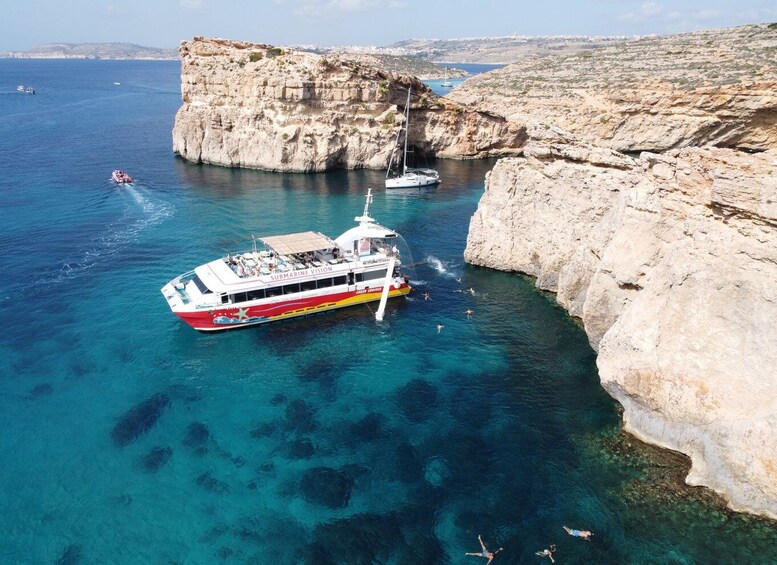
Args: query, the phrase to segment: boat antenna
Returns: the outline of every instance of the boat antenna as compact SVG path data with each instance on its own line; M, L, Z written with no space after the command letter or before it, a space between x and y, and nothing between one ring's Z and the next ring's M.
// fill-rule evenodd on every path
M371 193L372 188L368 188L368 192L366 196L366 200L362 216L355 217L355 221L359 222L362 224L370 223L375 221L369 216L369 204L373 201L373 197Z

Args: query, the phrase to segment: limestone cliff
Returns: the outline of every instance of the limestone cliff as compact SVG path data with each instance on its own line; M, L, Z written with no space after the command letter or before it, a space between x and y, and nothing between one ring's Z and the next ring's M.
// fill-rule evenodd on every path
M542 121L564 129L583 141L625 152L648 151L660 152L675 148L704 145L761 150L777 147L777 25L748 26L659 37L651 37L577 53L527 59L496 71L471 78L447 97L520 122Z
M412 86L415 95L411 104L410 142L422 153L440 157L465 158L517 154L525 140L525 129L501 117L472 110L438 97L417 79L380 68L378 58L374 66L367 64L364 57L328 56L236 41L196 38L181 45L183 104L176 116L173 132L173 149L183 157L195 162L278 171L305 172L342 168L385 168L403 117L407 87Z
M536 128L522 158L501 159L487 178L486 191L471 222L465 257L469 262L503 270L520 271L536 276L538 286L558 293L558 301L582 320L592 345L598 350L598 366L604 388L623 405L626 429L643 439L689 454L693 462L688 483L709 486L724 495L733 507L777 517L777 308L777 153L747 154L719 148L687 148L662 155L646 153L635 159L606 149L574 144L560 130Z

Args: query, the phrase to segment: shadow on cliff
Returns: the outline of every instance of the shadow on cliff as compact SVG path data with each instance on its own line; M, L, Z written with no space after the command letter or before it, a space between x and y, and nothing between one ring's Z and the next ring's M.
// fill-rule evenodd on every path
M259 189L289 189L324 194L363 194L367 187L382 188L385 173L381 171L369 170L346 171L342 170L320 173L280 173L249 169L224 167L189 163L184 158L176 157L176 167L182 186L189 186L200 194L206 194L211 197L219 197L228 198L252 193Z

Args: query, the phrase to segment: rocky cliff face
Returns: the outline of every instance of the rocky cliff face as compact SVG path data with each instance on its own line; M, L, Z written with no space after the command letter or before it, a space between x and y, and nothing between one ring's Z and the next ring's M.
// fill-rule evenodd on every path
M674 148L703 145L760 150L777 147L777 29L767 24L643 39L573 54L528 59L490 73L474 77L452 91L448 98L524 123L538 120L561 127L582 141L626 152L647 151L661 152Z
M568 143L569 138L557 130L537 128L523 158L501 159L487 179L486 192L471 223L465 258L474 264L535 275L538 287L557 292L559 302L582 320L592 345L598 350L598 365L603 385L623 406L626 429L645 440L690 454L693 463L688 483L709 486L724 495L733 507L777 517L777 324L777 152L752 155L718 148L688 148L661 155L646 152L636 159L606 149Z
M501 117L468 109L459 104L439 98L417 79L380 68L378 61L371 67L363 56L356 60L341 56L328 56L236 41L197 38L181 44L183 104L176 115L173 137L173 150L191 161L221 165L298 172L320 171L336 168L386 168L403 116L407 87L412 86L410 142L422 153L440 157L465 158L516 154L525 140L525 129Z

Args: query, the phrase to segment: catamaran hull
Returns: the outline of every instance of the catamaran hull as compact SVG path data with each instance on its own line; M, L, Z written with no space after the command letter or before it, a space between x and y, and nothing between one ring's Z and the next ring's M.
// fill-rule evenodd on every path
M213 332L245 327L307 315L380 300L383 288L381 286L320 296L299 298L268 304L261 304L252 306L243 304L228 307L197 311L178 311L173 309L174 313L196 330L204 332ZM413 290L407 283L401 283L398 288L392 286L389 293L389 298L407 295Z

